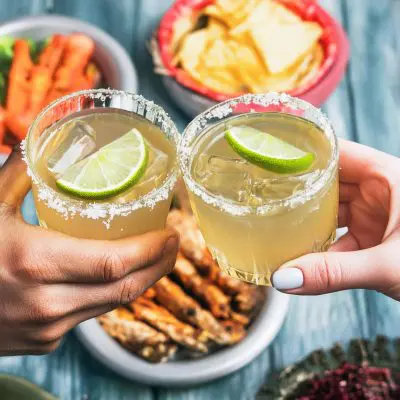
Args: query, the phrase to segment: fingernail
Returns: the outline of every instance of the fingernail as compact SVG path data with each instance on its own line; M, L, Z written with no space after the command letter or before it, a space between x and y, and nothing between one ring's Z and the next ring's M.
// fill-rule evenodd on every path
M164 257L168 256L171 252L175 252L178 244L178 239L176 235L172 235L166 242L163 251L163 257Z
M297 268L284 268L276 271L272 276L272 285L278 290L283 290L281 291L295 289L299 288L303 286L304 279L303 274L301 270Z

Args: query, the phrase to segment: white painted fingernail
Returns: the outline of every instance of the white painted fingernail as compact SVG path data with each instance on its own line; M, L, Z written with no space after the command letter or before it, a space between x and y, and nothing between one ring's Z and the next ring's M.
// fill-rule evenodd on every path
M299 288L303 286L304 279L303 274L301 270L297 268L284 268L276 271L272 276L272 284L276 289L281 291L295 289Z

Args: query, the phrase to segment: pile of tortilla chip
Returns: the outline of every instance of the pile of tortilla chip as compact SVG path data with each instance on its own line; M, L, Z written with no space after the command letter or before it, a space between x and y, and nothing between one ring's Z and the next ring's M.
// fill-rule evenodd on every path
M318 72L324 58L323 49L319 42L324 30L318 23L302 20L298 15L277 1L271 0L218 0L195 14L183 16L175 22L171 47L174 56L173 61L174 66L182 69L198 83L214 91L228 95L246 92L259 93L270 91L289 91L307 84Z

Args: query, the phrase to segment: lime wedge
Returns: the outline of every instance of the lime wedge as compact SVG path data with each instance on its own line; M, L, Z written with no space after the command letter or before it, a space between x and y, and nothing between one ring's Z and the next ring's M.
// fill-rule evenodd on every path
M93 154L81 161L69 167L56 182L58 187L67 192L82 198L93 199L102 199L113 196L123 191L137 183L144 173L147 166L148 158L148 150L144 139L140 132L136 129L132 129L126 134L105 146Z
M247 126L238 126L228 129L225 133L225 138L233 149L242 157L251 163L268 170L280 173L287 173L300 172L308 169L313 162L315 157L313 153L306 152L274 136L251 127Z

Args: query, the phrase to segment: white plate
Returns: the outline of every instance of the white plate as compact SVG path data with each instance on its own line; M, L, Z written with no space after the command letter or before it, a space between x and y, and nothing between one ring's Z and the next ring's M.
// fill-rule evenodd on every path
M289 297L269 287L266 302L259 315L250 328L247 337L240 343L212 354L201 359L184 361L173 361L162 364L152 364L142 360L123 348L102 329L94 318L79 325L75 330L79 338L93 356L102 363L123 376L146 384L166 386L185 386L204 383L224 376L238 370L250 362L256 357L272 342L282 325L288 309Z
M25 17L0 25L0 36L9 35L15 37L30 37L34 39L39 40L55 33L69 34L73 32L79 32L84 33L93 38L96 45L93 59L100 68L108 85L114 89L127 90L137 92L138 88L138 82L137 73L130 57L123 47L113 38L104 31L90 24L77 19L55 15L42 15Z
M2 166L7 159L8 157L8 155L1 153L0 154L0 167Z

